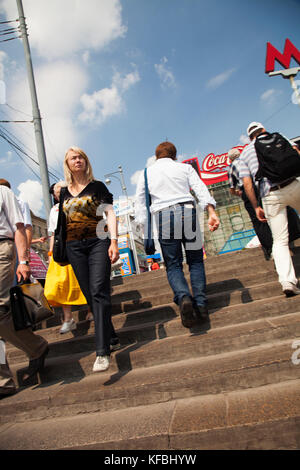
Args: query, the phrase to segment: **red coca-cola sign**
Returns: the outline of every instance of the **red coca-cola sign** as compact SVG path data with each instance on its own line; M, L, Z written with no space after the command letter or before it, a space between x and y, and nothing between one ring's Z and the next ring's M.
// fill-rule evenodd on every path
M207 155L204 159L202 163L202 170L200 167L199 162L197 157L190 159L185 160L183 163L191 164L205 184L208 185L228 180L228 176L227 167L231 164L227 152L220 155L216 155L212 153ZM238 146L234 147L241 151L247 146Z

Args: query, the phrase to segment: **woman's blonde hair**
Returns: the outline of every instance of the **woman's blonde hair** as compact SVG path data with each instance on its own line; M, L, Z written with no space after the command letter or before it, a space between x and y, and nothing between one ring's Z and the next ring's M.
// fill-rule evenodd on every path
M72 173L69 168L67 161L67 157L69 152L71 151L75 152L79 154L85 159L86 163L86 175L88 182L90 182L95 179L93 173L91 165L89 160L87 156L84 151L80 148L75 146L71 146L67 151L65 155L63 167L64 171L65 180L67 184L68 185L72 183L73 181L73 177Z

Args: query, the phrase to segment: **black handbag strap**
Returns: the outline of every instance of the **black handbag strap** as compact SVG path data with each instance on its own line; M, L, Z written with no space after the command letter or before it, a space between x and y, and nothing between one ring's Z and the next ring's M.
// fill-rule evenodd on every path
M146 167L144 171L145 187L145 197L146 201L147 217L148 222L147 225L148 230L147 237L149 240L152 236L151 223L151 213L150 211L151 199L148 186L147 169Z
M59 211L57 225L55 232L57 232L58 233L62 225L64 216L63 207L64 199L67 187L62 187L61 189L59 203Z

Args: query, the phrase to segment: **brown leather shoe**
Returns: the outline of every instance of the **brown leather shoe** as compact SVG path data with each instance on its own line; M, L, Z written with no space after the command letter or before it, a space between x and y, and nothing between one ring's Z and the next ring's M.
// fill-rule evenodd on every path
M197 319L194 311L192 299L188 296L186 295L185 297L184 295L180 302L180 310L182 325L187 328L192 328L196 323Z
M202 323L208 322L209 321L209 317L208 308L205 306L195 306L195 312L198 320Z
M39 358L30 360L29 365L23 377L23 381L26 381L33 376L42 370L44 366L45 359L49 352L49 348L48 346Z
M4 398L15 394L16 392L17 394L17 389L14 387L9 388L11 389L6 389L2 391L0 391L0 400Z

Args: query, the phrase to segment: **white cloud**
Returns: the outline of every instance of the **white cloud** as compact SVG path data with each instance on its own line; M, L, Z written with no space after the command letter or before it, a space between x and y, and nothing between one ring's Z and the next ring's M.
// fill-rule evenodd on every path
M249 137L245 136L247 135L242 134L239 139L239 142L243 145L249 144L250 140Z
M270 89L266 91L261 95L260 99L264 101L268 100L274 95L275 91L275 89Z
M88 49L86 52L85 50L83 54L82 55L82 59L85 65L88 65L90 61L90 52Z
M232 69L226 71L212 78L206 83L206 87L210 89L216 89L229 79L237 69L236 68L232 68Z
M49 163L61 166L61 159L66 148L73 144L80 144L82 130L76 127L77 122L76 117L80 104L80 98L84 95L89 79L87 68L91 50L100 50L108 46L111 41L124 36L126 29L122 24L122 10L120 0L63 0L38 0L25 0L24 8L33 56L39 55L44 60L44 64L39 61L34 70L45 141L47 158ZM7 102L28 115L32 115L32 109L26 72L13 61L5 61L6 72L11 78L7 92ZM15 133L31 150L36 148L32 124L28 126L28 130L25 124L22 129L18 128ZM8 20L19 17L15 1L7 0L0 0L0 13L5 14ZM3 64L6 56L0 54L0 73L3 73ZM23 134L26 128L27 135ZM108 98L104 97L105 103Z
M7 58L7 54L4 51L0 51L0 80L4 80L4 64Z
M130 177L130 181L132 185L137 185L139 180L141 176L144 172L144 170L138 170ZM154 155L147 159L146 165L145 165L147 168L154 164L156 160L156 156Z
M6 154L6 156L0 159L0 164L12 166L12 165L16 165L17 163L18 162L14 161L14 158L11 151L7 151Z
M130 73L123 77L117 72L113 77L112 83L110 88L104 88L91 94L83 94L80 99L83 109L79 116L79 120L82 122L89 122L95 124L102 124L110 117L119 114L125 110L125 104L122 96L129 88L138 82L140 79L137 69L134 72Z
M43 203L42 184L37 181L32 180L28 180L22 183L18 187L19 193L18 197L29 204L30 209L32 210L35 215L40 215L43 207Z
M167 87L174 88L176 85L176 83L174 75L170 68L167 67L168 59L164 56L161 60L160 64L155 64L154 66L157 73L161 81L161 84L163 88Z
M80 101L80 98L88 82L87 72L74 61L70 62L64 61L55 61L35 68L35 79L38 93L39 107L41 112L47 158L49 164L57 166L61 169L63 156L66 149L80 138L74 125L74 120L72 117ZM27 78L25 73L17 75L17 81L12 83L9 89L8 98L8 102L14 107L31 116L32 110ZM31 149L36 153L36 149L33 126L31 125L25 134L23 128L16 128L14 131L26 146Z
M113 78L113 85L114 85L122 91L127 91L130 87L134 85L139 81L140 81L140 77L138 71L134 70L135 71L128 74L123 78L122 77L119 73L115 73L114 77Z
M274 89L269 89L265 91L265 92L261 94L260 99L263 102L270 105L271 104L275 103L277 96L282 93L281 91Z
M26 0L23 5L30 36L30 44L40 56L51 60L64 57L91 48L95 50L99 50L107 46L111 41L124 36L127 29L122 23L122 9L120 0L50 0ZM1 10L9 19L18 17L16 2L9 0L2 0Z

